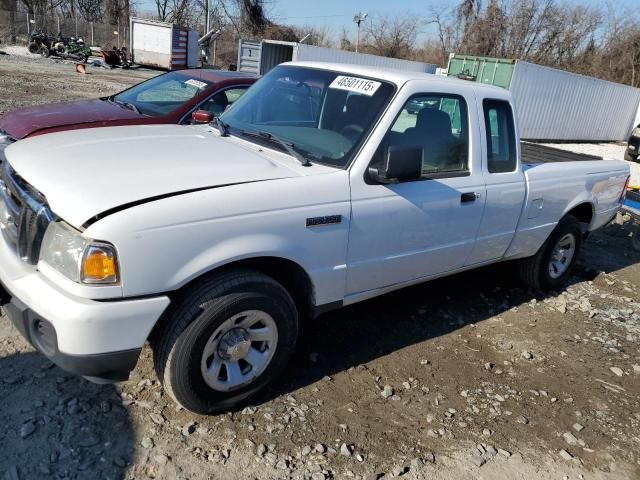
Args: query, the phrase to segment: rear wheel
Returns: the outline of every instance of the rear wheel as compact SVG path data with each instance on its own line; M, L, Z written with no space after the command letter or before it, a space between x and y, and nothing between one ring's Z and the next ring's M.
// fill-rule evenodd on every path
M624 159L628 161L639 162L640 160L640 156L636 155L631 155L628 150L629 149L626 149L624 155Z
M267 276L256 272L238 271L210 277L175 302L167 314L160 332L152 342L156 373L168 393L183 407L196 413L209 414L229 409L249 400L282 372L294 350L298 329L298 318L295 305L290 295L279 283Z
M521 278L525 283L534 288L546 290L558 289L566 283L574 267L582 240L582 231L580 222L573 216L567 214L558 224L547 240L534 256L520 260L519 269Z
M636 227L632 233L632 235L631 239L632 247L635 251L640 252L640 224L635 226Z

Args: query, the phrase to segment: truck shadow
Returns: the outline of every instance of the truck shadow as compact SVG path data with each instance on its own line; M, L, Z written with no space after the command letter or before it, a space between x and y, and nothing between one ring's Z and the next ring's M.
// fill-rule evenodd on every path
M409 346L442 336L468 325L484 321L535 299L540 301L557 295L561 292L542 292L529 289L521 283L514 264L507 262L443 278L404 289L323 315L308 326L288 371L261 400L268 400L286 394L339 372L361 365ZM606 233L597 233L584 244L570 284L593 280L602 272L609 273L640 263L640 253L632 251L629 240L614 229Z
M0 455L0 477L10 479L68 478L81 479L125 479L125 469L132 461L134 449L133 428L128 414L121 402L120 396L113 385L97 385L80 378L65 373L36 352L14 354L0 359ZM7 318L0 318L1 322L7 322Z

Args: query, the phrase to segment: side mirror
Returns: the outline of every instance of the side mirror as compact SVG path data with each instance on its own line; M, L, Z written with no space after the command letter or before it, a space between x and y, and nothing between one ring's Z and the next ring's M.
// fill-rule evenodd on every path
M372 167L369 168L369 174L372 180L378 183L388 184L416 180L420 179L422 174L422 156L423 152L422 147L412 146L390 146L387 150L384 165L382 171Z
M203 110L197 110L193 112L192 111L191 119L192 117L192 122L197 124L204 123L209 123L213 120L214 116L211 112Z

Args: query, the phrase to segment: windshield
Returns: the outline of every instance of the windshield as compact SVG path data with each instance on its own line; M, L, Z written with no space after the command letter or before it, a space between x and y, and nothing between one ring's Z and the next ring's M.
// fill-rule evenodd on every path
M201 94L211 83L179 72L171 72L152 78L110 98L114 101L143 114L155 117L167 115L180 107L186 102Z
M284 141L308 160L345 168L387 104L395 88L390 84L377 80L336 72L291 66L279 66L272 70L247 91L221 118L233 135L242 135L249 140L259 142L272 136ZM261 132L262 136L245 134Z

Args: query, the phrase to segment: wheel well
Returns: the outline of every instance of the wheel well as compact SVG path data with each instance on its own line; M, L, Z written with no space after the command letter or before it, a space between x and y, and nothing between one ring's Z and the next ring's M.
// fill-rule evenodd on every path
M271 277L282 285L291 295L296 304L299 314L301 318L307 318L312 315L314 304L314 291L312 282L306 271L298 264L290 260L278 257L258 257L236 261L222 266L215 270L207 272L205 275L209 275L217 271L225 271L237 269L245 269L257 271ZM193 282L197 282L200 276L187 284L179 290L187 289Z
M571 215L576 218L581 222L588 225L591 223L593 216L593 206L589 203L582 203L572 208L566 215Z

